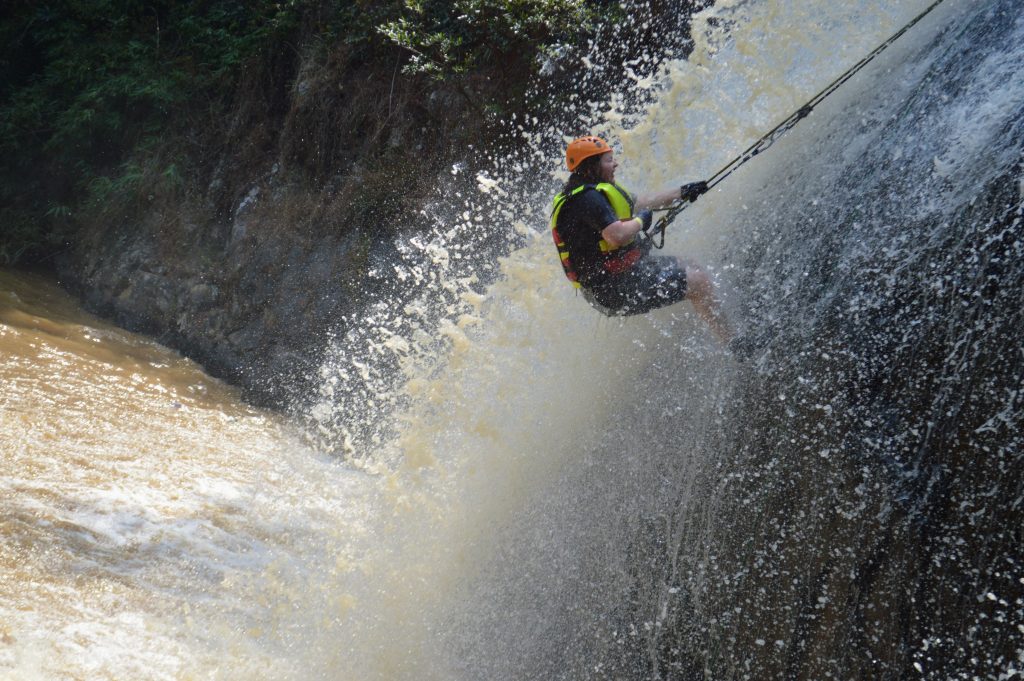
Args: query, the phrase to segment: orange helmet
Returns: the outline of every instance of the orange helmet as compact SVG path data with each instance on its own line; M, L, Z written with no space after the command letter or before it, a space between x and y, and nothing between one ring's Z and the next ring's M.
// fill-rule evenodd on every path
M594 136L585 136L574 140L568 145L566 152L566 160L568 168L570 172L575 171L581 162L589 157L606 153L611 152L612 148L605 141L598 137Z

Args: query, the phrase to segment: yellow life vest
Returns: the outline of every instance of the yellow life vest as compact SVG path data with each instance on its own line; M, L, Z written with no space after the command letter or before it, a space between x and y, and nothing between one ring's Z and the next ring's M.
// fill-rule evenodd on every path
M554 199L550 224L554 241L566 276L575 287L581 287L576 271L572 264L567 246L558 231L557 224L560 211L568 199L584 191L592 189L600 191L611 206L616 216L621 220L627 220L633 217L634 201L628 191L616 184L610 183L580 185L567 194L559 193ZM607 272L618 274L631 268L644 254L635 238L620 246L614 246L603 238L599 238L598 246L603 257L602 266Z

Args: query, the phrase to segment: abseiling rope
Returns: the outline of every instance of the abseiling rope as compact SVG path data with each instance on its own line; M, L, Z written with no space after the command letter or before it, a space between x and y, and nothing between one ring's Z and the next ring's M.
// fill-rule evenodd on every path
M800 108L759 139L708 179L708 190L714 188L740 167L759 154L769 148L780 138L796 126L799 121L809 115L815 107L844 84L870 62L941 4L945 0L935 0L932 4L907 24L827 86ZM665 229L676 217L690 205L689 201L677 200L657 222L650 233L660 232L661 242L658 248L664 245Z

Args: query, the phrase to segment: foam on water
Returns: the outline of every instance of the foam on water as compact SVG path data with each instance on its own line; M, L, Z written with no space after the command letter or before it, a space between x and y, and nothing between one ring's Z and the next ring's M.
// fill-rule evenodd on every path
M358 475L301 446L280 418L244 407L230 389L203 375L196 366L165 349L81 313L49 283L32 276L0 273L7 300L0 310L0 342L3 346L2 447L0 490L4 543L0 553L0 679L86 678L178 679L197 675L214 678L307 678L296 671L310 651L295 651L295 640L314 646L316 623L308 614L323 609L324 582L311 576L338 573L343 556L359 552L368 488Z

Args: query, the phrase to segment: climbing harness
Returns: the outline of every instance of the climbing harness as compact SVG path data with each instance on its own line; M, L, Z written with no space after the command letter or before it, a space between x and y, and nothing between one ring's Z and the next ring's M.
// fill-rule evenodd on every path
M945 0L936 0L906 25L827 86L796 111L709 178L707 182L708 190L717 186L740 167L759 154L769 148L779 139L796 126L798 122L809 115L815 107L849 80L864 67L941 4ZM677 200L668 208L668 212L655 223L647 234L654 248L663 248L666 228L683 211L690 205L691 201ZM660 243L654 243L654 233L660 234Z

